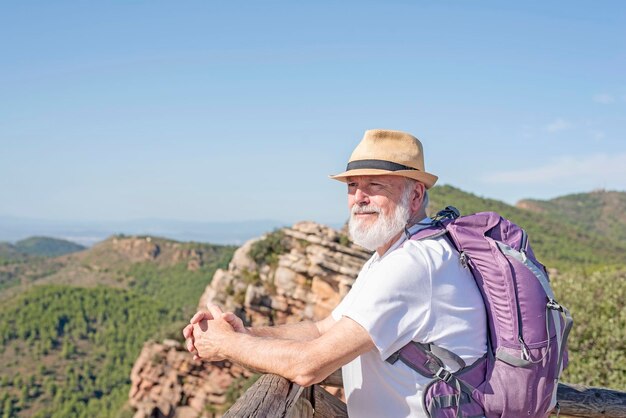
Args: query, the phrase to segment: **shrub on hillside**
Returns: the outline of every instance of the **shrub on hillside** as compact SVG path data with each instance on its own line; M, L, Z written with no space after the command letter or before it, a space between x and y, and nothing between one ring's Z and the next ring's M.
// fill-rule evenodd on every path
M607 269L588 274L583 271L565 273L553 280L554 291L560 303L569 309L574 319L574 325L568 341L569 353L569 365L561 379L566 382L594 386L602 386L620 390L626 390L626 267L615 269Z
M258 264L276 265L278 261L278 256L286 252L287 248L286 238L283 232L279 230L277 230L270 233L260 240L253 243L249 252L250 257Z

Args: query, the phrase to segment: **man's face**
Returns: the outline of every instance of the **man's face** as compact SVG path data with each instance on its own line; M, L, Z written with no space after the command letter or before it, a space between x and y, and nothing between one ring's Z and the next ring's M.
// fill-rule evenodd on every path
M355 243L371 250L384 248L402 231L411 214L410 205L411 190L405 191L406 180L401 177L383 175L385 176L356 176L348 179L348 202L351 213L349 225L351 237Z
M356 176L348 178L348 205L351 212L354 206L366 207L371 206L379 209L376 211L367 211L355 214L354 217L363 226L371 225L381 216L388 216L392 214L400 201L405 187L405 181L403 177L384 175L378 176Z

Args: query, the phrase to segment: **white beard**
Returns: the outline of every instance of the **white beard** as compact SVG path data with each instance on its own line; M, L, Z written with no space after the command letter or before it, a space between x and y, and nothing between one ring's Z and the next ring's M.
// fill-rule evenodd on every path
M351 238L354 243L367 249L373 251L387 244L404 229L410 217L410 211L409 202L412 190L407 188L403 194L393 213L388 216L383 215L380 208L371 204L367 206L359 206L355 204L352 208L349 223L349 233ZM356 213L373 212L378 213L377 220L370 226L364 225L362 221L355 216Z

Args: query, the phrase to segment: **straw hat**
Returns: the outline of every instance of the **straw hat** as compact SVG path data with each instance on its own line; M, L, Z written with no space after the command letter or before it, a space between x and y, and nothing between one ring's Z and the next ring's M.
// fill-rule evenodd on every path
M422 182L427 189L431 188L439 178L425 171L422 143L416 138L406 132L387 130L368 130L353 152L351 156L345 172L330 177L340 181L347 182L347 177L367 175L390 175L406 177Z

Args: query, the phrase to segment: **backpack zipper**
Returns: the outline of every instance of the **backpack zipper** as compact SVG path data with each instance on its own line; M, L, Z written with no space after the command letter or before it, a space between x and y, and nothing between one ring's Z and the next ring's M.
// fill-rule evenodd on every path
M520 344L521 356L522 359L527 361L530 360L530 351L527 345L524 340L523 335L523 331L521 311L521 306L520 306L516 280L513 276L512 279L514 282L514 294L516 307L516 311L518 323L518 340ZM520 243L520 247L519 251L524 259L526 259L526 255L527 235L526 231L522 229L522 237Z
M515 286L515 299L516 307L518 322L518 340L520 343L521 352L522 352L521 358L524 360L530 360L530 352L528 347L524 340L523 335L522 319L521 312L521 308L519 302L518 294L517 290L517 286Z
M517 281L515 284L515 295L517 308L518 322L518 338L520 343L521 349L521 358L529 362L532 362L531 357L530 350L523 338L523 333L521 311L521 307L519 303L517 288ZM522 235L519 252L521 253L521 257L525 265L527 258L526 252L528 236L525 230L521 228ZM530 381L527 390L531 395L531 405L535 403L535 398L536 394L532 387ZM528 415L530 415L532 411L528 411Z
M529 362L531 358L529 348L525 342L523 337L523 333L521 312L521 308L519 302L517 290L517 283L515 283L515 295L517 308L518 322L518 339L520 343L521 347L522 354L521 358ZM525 230L521 228L522 236L520 246L520 253L525 261L527 257L526 252L528 236Z

